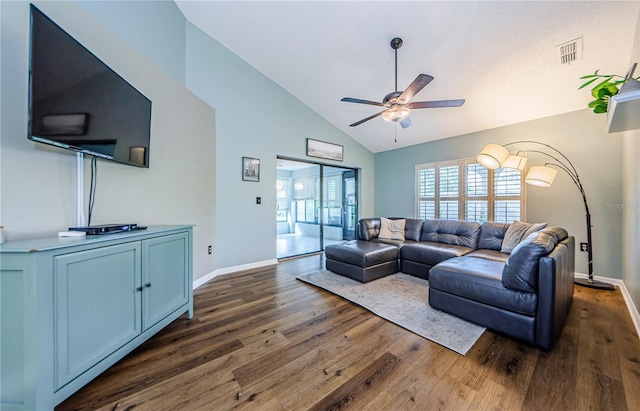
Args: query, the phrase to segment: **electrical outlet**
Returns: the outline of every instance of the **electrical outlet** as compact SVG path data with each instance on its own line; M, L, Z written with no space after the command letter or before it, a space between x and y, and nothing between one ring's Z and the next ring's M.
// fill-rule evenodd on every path
M208 254L211 255L213 251L212 245L209 245L208 248Z
M580 250L583 252L587 252L588 250L588 243L582 242L580 244Z
M261 204L261 197L256 197L256 204L259 204L257 205Z

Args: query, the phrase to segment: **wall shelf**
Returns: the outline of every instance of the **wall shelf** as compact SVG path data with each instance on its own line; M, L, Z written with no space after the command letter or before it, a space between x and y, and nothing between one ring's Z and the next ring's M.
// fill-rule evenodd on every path
M612 133L636 129L640 129L640 89L638 90L633 90L621 93L614 96L610 99L607 115L607 132Z

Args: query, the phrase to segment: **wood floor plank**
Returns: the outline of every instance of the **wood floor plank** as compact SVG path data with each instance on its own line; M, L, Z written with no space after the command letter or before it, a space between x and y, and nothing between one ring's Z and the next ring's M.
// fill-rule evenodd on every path
M455 380L446 374L437 381L435 385L427 394L423 400L411 409L420 410L449 410L456 411L469 409L473 403L476 391L467 386L459 381Z
M406 334L390 347L389 352L399 357L401 361L397 364L387 380L386 388L375 395L362 409L372 411L398 409L404 410L414 408L416 404L424 400L424 396L431 390L436 383L447 371L455 360L454 356L447 355L449 350L439 345L433 344L423 338L416 335Z
M458 356L447 374L452 378L475 390L479 390L486 379L490 378L497 381L496 371L497 369L496 364L502 351L503 351L508 343L507 339L495 334L485 332L471 349L465 356ZM478 363L480 366L473 366Z
M375 351L370 349L359 355L348 349L348 345L363 344L367 334L372 333L384 323L381 319L371 316L369 320L352 329L342 338L338 338L319 347L294 358L289 362L278 369L267 369L259 370L267 373L256 375L250 384L240 386L242 395L239 402L230 409L243 409L249 402L258 408L264 402L269 402L272 397L277 397L279 403L287 409L305 409L312 405L316 396L321 396L323 392L329 392L337 385L336 381L347 379L369 363L368 354L372 355ZM280 351L288 350L289 346L283 346ZM302 403L295 402L302 399Z
M194 319L182 316L56 408L60 410L271 410L277 411L333 408L365 410L497 409L502 410L572 410L595 409L640 410L640 342L619 290L605 291L576 287L573 303L560 339L552 351L545 352L492 331L486 331L464 357L380 318L337 296L297 280L296 276L325 268L323 257L317 255L283 262L273 266L218 276L194 291Z
M282 390L277 395L282 405L289 409L305 409L320 401L328 394L335 391L375 361L379 353L380 348L392 345L405 331L373 315L370 319L344 334L344 337L327 343L315 350L313 362L308 362L306 369L311 371L302 375L294 390ZM291 380L287 380L284 385L288 385ZM314 364L323 365L321 368Z
M363 393L369 390L375 391L384 383L385 379L394 367L399 362L399 358L389 352L385 352L368 366L348 381L308 409L311 411L318 411L330 409L336 409L347 408L346 406L358 400ZM353 409L357 409L355 404Z
M540 352L540 350L525 344L519 344L514 341L509 341L501 352L497 359L493 364L493 371L483 384L479 391L486 389L485 383L490 380L503 388L512 395L500 398L498 402L494 404L479 396L475 400L480 400L477 408L486 407L504 409L508 410L515 409L521 409L525 399L526 393L531 381Z
M307 352L316 348L329 340L339 337L345 332L361 323L367 319L367 314L362 309L359 316L353 316L351 312L353 308L349 306L343 306L303 323L282 332L292 343L287 350L278 351L243 365L233 371L236 378L241 385L247 385L271 371L280 368Z

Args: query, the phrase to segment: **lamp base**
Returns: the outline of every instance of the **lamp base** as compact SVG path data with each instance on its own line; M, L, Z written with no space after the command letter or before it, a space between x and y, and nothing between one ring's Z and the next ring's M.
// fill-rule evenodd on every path
M590 279L586 278L579 278L574 280L575 284L591 288L599 289L604 290L615 290L615 286L611 284L604 282Z

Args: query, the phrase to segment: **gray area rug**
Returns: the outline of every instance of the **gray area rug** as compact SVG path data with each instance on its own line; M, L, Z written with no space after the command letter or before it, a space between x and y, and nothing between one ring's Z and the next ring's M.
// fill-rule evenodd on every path
M402 273L397 273L366 283L361 283L352 279L336 274L328 270L324 270L309 274L298 276L299 280L324 289L361 306L379 316L421 336L463 355L469 350L482 334L486 328L466 321L446 313L433 309L428 302L428 281Z

